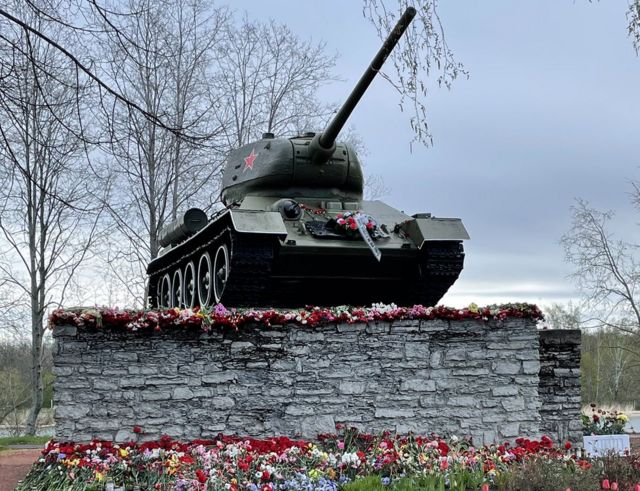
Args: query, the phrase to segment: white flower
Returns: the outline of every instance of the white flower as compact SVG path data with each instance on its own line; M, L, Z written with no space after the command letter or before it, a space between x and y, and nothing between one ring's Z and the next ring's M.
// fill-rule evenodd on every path
M359 458L356 453L347 453L349 452L342 454L341 458L341 462L348 465L355 467L359 466L361 462Z

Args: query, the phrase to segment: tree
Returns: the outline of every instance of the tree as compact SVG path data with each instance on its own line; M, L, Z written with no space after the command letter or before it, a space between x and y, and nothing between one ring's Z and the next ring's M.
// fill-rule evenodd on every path
M572 277L586 298L588 309L594 316L586 322L601 327L612 328L631 334L640 334L640 270L634 254L637 250L637 245L615 238L609 227L613 215L612 211L602 212L591 207L583 200L578 200L572 211L572 226L568 233L564 235L561 241L565 250L565 259L575 267ZM640 203L639 189L636 184L634 197L635 203Z
M566 306L554 303L551 306L544 309L545 323L553 329L580 329L582 322L582 313L580 307L575 305L570 301Z
M583 335L583 393L588 402L620 402L624 399L638 397L634 388L640 360L640 275L636 255L638 248L636 244L616 238L611 231L611 222L614 215L611 211L604 212L594 209L585 200L578 200L572 211L572 227L562 238L566 260L576 268L572 277L583 294L585 301L583 309L588 315L583 321L583 326L591 331ZM636 205L640 205L640 188L634 183L632 199Z
M220 55L215 61L213 88L218 105L216 114L225 139L224 143L229 151L259 138L264 131L278 135L299 134L302 130L322 127L332 112L332 107L319 102L315 96L320 86L334 79L331 73L336 57L325 54L325 44L300 40L289 28L271 21L267 23L252 22L245 15L239 26L228 24L219 46Z
M0 231L3 240L0 252L0 276L5 283L24 295L28 300L31 323L31 354L30 358L31 408L27 423L27 432L35 433L36 420L43 402L42 363L45 314L50 305L63 303L68 284L80 265L90 254L90 248L96 237L99 210L93 207L93 190L82 159L86 148L79 136L84 132L78 115L86 101L82 88L76 84L75 66L47 42L12 23L3 21L0 26L5 41L0 50L0 78L3 82L0 98L0 185L2 191L0 207ZM63 31L17 0L9 5L35 28L53 38L63 39ZM103 191L108 189L108 183L101 183Z
M228 20L227 9L209 9L203 0L128 0L117 5L123 12L117 19L117 26L105 13L102 29L105 34L99 39L94 59L102 61L103 77L124 98L142 108L143 112L132 110L128 105L103 106L102 123L108 130L110 137L106 146L109 167L115 172L114 192L108 205L114 226L114 236L121 239L104 246L105 264L135 298L142 299L146 263L157 256L160 248L158 240L161 229L196 197L203 202L210 202L216 190L222 160L213 139L220 130L212 116L210 92L210 68L222 28ZM167 127L160 126L146 114L158 115ZM167 128L180 128L172 132Z

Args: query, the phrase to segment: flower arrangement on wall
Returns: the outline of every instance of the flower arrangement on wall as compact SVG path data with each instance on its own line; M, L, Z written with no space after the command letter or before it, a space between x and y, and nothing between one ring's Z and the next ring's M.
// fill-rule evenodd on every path
M267 309L228 309L219 304L211 309L181 309L177 308L162 310L134 310L102 307L98 308L56 309L49 317L49 325L52 329L57 326L70 325L82 328L101 328L105 326L132 331L143 330L160 330L172 328L197 328L205 331L224 327L236 329L248 324L257 324L265 327L290 324L309 327L336 322L352 324L379 321L414 320L453 320L474 319L485 322L492 321L501 322L508 318L522 318L541 320L543 316L539 308L535 305L523 303L515 303L482 307L472 304L465 308L459 309L442 306L428 307L417 305L410 307L399 307L393 304L374 304L370 307L339 306L330 308L322 307L311 307L295 310Z

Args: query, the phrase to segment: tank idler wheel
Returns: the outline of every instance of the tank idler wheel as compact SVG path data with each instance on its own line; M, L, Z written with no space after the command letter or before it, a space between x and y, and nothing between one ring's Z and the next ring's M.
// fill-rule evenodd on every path
M183 275L183 303L186 308L194 308L196 301L196 281L195 266L192 260L185 267Z
M213 278L213 266L209 252L204 252L200 257L198 263L197 284L198 298L200 307L208 307L211 305L213 297L213 286L212 282Z
M159 290L159 306L163 308L171 308L171 279L169 274L165 274L162 279L160 283Z
M229 250L228 245L224 243L219 245L215 253L213 269L214 273L213 282L213 287L215 303L220 303L229 277L229 263L230 265Z
M171 308L177 307L178 308L182 306L183 279L182 270L178 269L174 272L172 280L171 299Z

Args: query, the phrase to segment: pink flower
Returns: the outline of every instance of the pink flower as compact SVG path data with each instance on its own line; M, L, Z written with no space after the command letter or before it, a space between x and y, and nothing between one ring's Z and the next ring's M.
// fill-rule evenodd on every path
M344 442L343 441L339 441L337 445L340 450L343 450L345 446Z
M611 489L610 483L608 479L604 479L602 482L602 486L601 484L602 489Z

